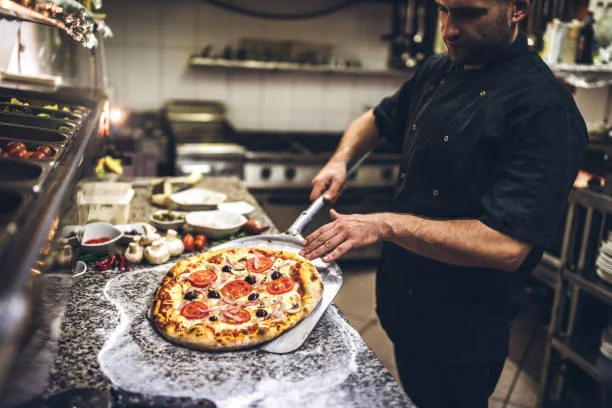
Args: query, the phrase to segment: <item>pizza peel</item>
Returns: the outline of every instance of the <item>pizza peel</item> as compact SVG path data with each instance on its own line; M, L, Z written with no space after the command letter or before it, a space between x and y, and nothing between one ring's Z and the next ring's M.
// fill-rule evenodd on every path
M294 327L275 339L261 346L260 349L271 353L282 354L297 350L303 344L331 303L340 289L343 281L340 267L335 262L327 263L318 258L311 261L321 276L324 288L322 298L309 315ZM229 241L209 249L216 250L237 247L254 247L263 246L275 250L283 250L298 253L303 249L301 233L318 212L327 205L321 194L305 211L303 211L285 233L276 234L267 234L245 237ZM353 164L347 173L347 178L353 175L369 154L368 152ZM153 323L153 304L146 315Z
M291 352L299 348L304 342L335 297L341 287L343 279L340 267L335 262L327 263L318 258L312 261L323 281L323 295L318 305L312 310L310 314L294 327L275 339L261 346L260 349L268 352L282 354ZM210 249L215 250L236 247L254 247L263 246L276 250L285 250L298 254L303 248L302 244L303 240L301 233L318 212L327 205L321 194L305 211L303 211L285 233L277 234L268 234L245 237L226 242ZM369 152L355 162L348 171L347 178L353 175L357 169L369 155Z

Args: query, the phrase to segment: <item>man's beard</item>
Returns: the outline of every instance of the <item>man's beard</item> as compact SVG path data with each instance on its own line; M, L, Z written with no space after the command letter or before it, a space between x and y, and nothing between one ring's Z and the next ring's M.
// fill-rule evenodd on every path
M513 30L509 23L505 13L501 13L500 17L493 26L482 35L482 39L476 43L469 38L465 43L460 43L459 47L448 46L449 56L452 61L460 65L482 65L505 51L509 46L511 42L513 34Z

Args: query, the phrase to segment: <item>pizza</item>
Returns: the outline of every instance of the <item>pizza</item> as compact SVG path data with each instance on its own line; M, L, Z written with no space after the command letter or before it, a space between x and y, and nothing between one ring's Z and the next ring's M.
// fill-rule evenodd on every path
M270 341L287 331L309 315L322 298L323 282L317 270L309 260L289 251L280 251L258 246L258 248L230 248L206 252L176 263L164 277L155 294L151 317L155 327L165 338L180 345L202 350L232 350L252 347Z

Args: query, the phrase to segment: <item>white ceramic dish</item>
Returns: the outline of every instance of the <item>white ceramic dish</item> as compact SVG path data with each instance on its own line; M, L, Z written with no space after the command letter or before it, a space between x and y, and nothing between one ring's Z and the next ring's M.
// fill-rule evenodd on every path
M123 232L109 223L103 222L94 222L96 223L91 223L84 226L81 246L84 251L100 253L108 252L111 248L119 242L123 235ZM88 241L101 238L111 238L108 241L96 244L87 244Z
M601 252L609 256L612 256L612 242L608 241L604 241L606 242L602 242L600 249L600 253Z
M186 220L161 221L154 218L154 215L167 213L170 210L159 210L150 215L149 221L152 225L161 230L165 230L172 229L178 230L182 228ZM185 213L180 211L171 211L173 214L185 216Z
M229 211L213 210L211 211L202 211L189 213L186 217L186 222L194 231L199 232L212 239L217 239L225 237L236 232L246 223L247 219L242 215Z
M255 207L249 203L244 201L238 201L234 202L226 202L218 204L218 209L224 211L228 211L247 216L252 213L255 209Z
M175 193L170 196L170 201L179 209L191 211L198 210L206 210L215 209L217 205L225 201L228 198L226 194L211 190L199 188L192 188L181 192Z
M605 272L599 268L598 269L597 267L596 272L600 279L609 284L612 284L612 274Z

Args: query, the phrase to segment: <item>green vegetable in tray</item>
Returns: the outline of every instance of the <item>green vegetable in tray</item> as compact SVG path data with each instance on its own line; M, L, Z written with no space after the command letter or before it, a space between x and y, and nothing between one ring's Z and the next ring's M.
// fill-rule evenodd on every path
M38 113L37 116L47 118L51 118L51 115L46 113Z
M54 110L58 110L59 108L57 104L53 105L44 105L43 108L45 109Z
M66 126L61 126L57 129L60 131L66 132L70 132L73 130L70 127Z
M159 221L166 221L164 222L171 221L184 220L185 216L182 214L178 214L172 212L172 211L168 211L166 212L158 213L153 215L153 218Z
M23 102L16 98L11 98L9 103L11 104L20 105L28 105L28 103L27 102Z

